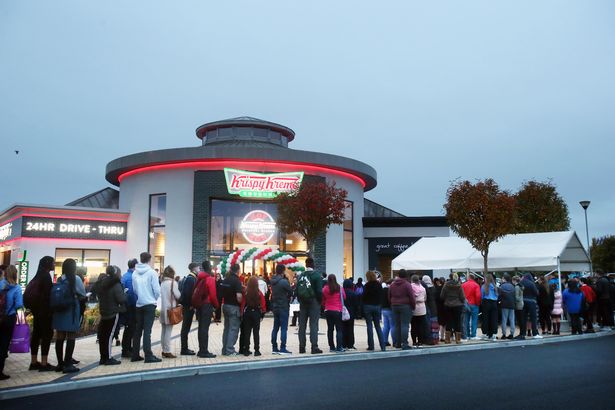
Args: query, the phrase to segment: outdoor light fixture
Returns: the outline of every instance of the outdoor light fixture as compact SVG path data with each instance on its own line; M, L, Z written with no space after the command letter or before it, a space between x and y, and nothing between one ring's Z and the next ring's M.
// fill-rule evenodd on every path
M580 201L579 203L582 207L584 209L585 219L586 230L587 246L587 250L590 261L590 272L593 276L593 265L590 250L590 244L588 228L587 209L589 206L591 202L587 200L583 200L585 201Z

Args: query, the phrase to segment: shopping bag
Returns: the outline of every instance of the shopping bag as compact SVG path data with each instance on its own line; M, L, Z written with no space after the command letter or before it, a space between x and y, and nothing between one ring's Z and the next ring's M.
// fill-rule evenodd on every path
M17 314L17 320L14 328L12 337L9 348L10 353L29 353L30 349L30 330L29 326L26 321L23 311L19 311Z

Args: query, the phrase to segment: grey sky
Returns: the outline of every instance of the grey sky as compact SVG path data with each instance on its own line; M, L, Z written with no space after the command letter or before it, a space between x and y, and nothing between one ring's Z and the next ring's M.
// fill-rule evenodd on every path
M365 196L408 215L442 215L445 192L451 179L493 177L504 188L516 190L525 179L553 179L569 206L573 228L585 239L583 212L577 201L589 198L590 235L615 234L613 164L615 117L615 1L428 1L370 2L344 1L234 1L120 2L7 0L0 2L0 128L4 181L0 209L15 202L62 204L106 186L103 167L113 158L140 151L199 144L193 130L202 123L246 114L290 126L298 134L291 147L331 153L363 160L378 170L378 187Z

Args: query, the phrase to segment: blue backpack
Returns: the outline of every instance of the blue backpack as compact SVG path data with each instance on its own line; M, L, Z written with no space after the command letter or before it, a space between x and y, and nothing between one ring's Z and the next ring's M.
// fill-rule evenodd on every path
M58 312L64 311L71 307L74 307L75 294L71 288L68 279L59 279L52 287L50 297L50 306L53 311Z

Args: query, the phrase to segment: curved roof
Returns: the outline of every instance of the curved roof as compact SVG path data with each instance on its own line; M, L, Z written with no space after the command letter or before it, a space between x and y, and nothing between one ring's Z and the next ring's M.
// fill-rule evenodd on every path
M294 140L295 132L291 129L280 124L275 123L248 116L242 116L213 122L212 122L201 125L196 130L197 137L202 140L207 132L215 129L222 128L247 126L248 127L261 128L276 131L285 136L289 142Z

